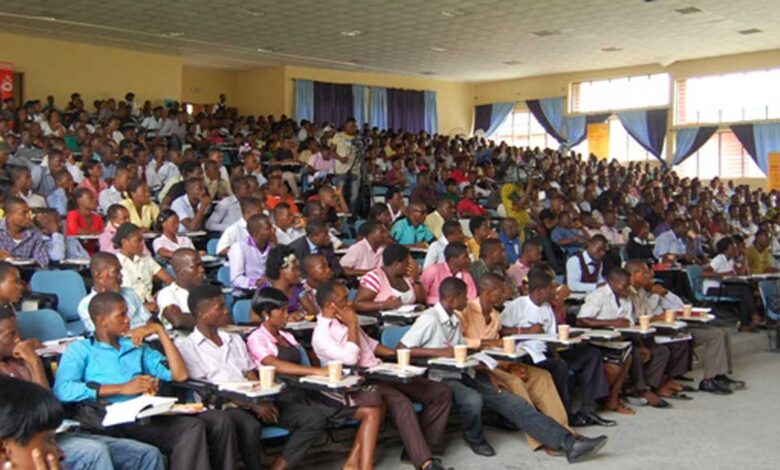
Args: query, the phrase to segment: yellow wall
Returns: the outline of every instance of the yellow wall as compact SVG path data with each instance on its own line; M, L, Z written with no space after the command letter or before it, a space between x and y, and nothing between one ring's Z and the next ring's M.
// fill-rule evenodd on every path
M285 80L285 67L264 67L249 71L237 72L235 83L235 101L240 114L274 114L277 118L286 112L284 88Z
M207 68L184 66L182 70L181 101L202 104L210 104L218 102L219 95L223 93L227 95L227 102L228 106L232 106L237 103L235 94L237 73L233 71L214 68Z
M0 33L0 60L13 63L15 71L24 73L24 95L26 99L44 99L51 93L61 107L65 106L71 93L79 91L84 99L86 107L91 110L92 100L112 97L120 99L129 91L136 93L136 99L142 101L148 99L156 103L166 99L180 100L182 92L182 62L180 57L89 45L79 43Z

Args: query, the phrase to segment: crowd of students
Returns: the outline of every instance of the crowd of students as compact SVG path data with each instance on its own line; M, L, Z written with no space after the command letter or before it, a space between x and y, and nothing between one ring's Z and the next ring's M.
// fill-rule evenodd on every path
M714 179L706 184L648 163L627 165L546 149L518 148L474 138L361 128L352 120L323 127L286 118L238 116L224 100L192 116L176 102L166 108L137 103L131 92L122 100L97 100L91 113L76 92L63 110L53 102L4 103L0 118L0 177L4 216L0 240L0 350L0 404L0 462L27 469L63 457L67 468L164 468L196 468L261 468L260 435L262 425L281 425L291 433L271 469L296 467L328 426L356 419L359 423L344 469L372 469L378 435L385 421L392 419L405 447L400 459L422 469L447 468L440 458L450 412L459 415L465 441L478 456L496 454L483 432L483 412L489 411L508 427L525 432L530 446L577 463L606 445L606 436L586 437L572 427L618 424L600 413L634 414L633 406L671 407L670 400L689 400L696 389L724 396L745 387L732 374L730 332L720 327L690 328L690 337L668 342L638 340L621 354L587 343L554 352L539 340L522 343L533 359L530 364L499 361L494 369L482 364L464 374L433 369L408 384L378 382L351 393L321 393L288 388L272 401L257 403L238 401L191 416L167 416L105 428L99 423L103 405L158 391L162 383L196 379L212 383L256 380L259 367L272 366L285 376L326 375L329 361L360 368L376 366L397 352L362 330L357 315L419 304L425 308L397 344L419 359L453 355L456 344L475 350L500 346L503 335L554 334L562 323L595 328L622 328L636 324L641 315L663 320L665 311L691 303L695 289L677 265L702 265L703 293L737 300L739 332L754 332L767 322L751 283L724 282L726 276L776 272L779 194ZM89 259L88 294L77 307L86 337L70 345L60 359L52 383L36 353L37 340L19 338L15 316L31 273L38 269L71 269L73 260ZM250 322L257 327L246 338L221 328L231 322L229 301L204 264L207 246L228 267L230 299L251 299ZM695 388L685 382L695 346L702 346L703 378ZM317 320L307 345L286 329L287 321ZM53 434L64 414L61 403L81 422L80 430ZM570 293L587 293L581 306L571 304ZM32 259L34 267L13 265Z

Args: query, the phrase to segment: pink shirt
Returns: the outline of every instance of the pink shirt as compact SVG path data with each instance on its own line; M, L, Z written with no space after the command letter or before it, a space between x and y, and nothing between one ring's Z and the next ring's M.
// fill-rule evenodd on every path
M104 230L101 234L98 239L100 251L115 254L117 253L117 249L114 246L112 240L116 233L117 229L114 225L109 222L107 222ZM147 256L151 256L151 255L145 242L143 248L143 255Z
M508 275L513 281L517 286L521 286L524 280L527 276L530 268L522 263L522 261L518 259L515 263L511 265L507 272Z
M277 339L265 328L265 325L261 325L247 338L247 346L251 358L258 367L263 366L262 362L266 357L271 356L276 357L278 353ZM298 347L298 343L295 339L292 334L284 331L280 331L280 335L292 346Z
M108 187L106 183L102 180L100 180L97 188L93 186L91 182L88 178L84 178L78 185L79 188L85 188L89 190L94 194L95 198L98 198L100 193Z
M335 318L326 318L319 314L312 336L311 344L323 367L332 361L341 361L346 366L373 367L383 362L373 354L379 342L369 337L361 328L358 334L358 344L348 341L348 328Z
M347 249L346 254L339 260L342 267L360 270L370 270L378 268L383 265L383 255L384 247L380 247L377 251L374 251L367 239L363 239Z
M378 268L361 277L359 285L377 294L373 300L375 302L381 302L386 300L391 297L398 295L392 287L386 274L382 268ZM411 291L414 292L412 279L406 276L405 280ZM415 303L417 299L415 297L410 304Z
M445 262L435 264L425 268L420 278L420 281L426 292L426 305L435 305L439 299L439 287L442 281L447 278L453 276L447 263ZM463 271L458 273L454 276L464 281L467 286L467 296L469 300L477 297L477 290L473 279L469 272Z

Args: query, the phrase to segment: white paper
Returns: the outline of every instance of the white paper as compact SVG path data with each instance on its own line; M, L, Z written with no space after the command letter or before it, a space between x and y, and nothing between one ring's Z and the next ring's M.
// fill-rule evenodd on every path
M521 346L521 348L527 352L531 357L531 358L534 363L534 364L542 362L546 359L546 355L543 353L537 351L532 348L524 347L526 346Z
M119 424L133 422L139 417L145 417L163 413L171 409L173 405L177 402L176 398L142 395L133 399L113 404L106 407L106 414L103 420L103 426L107 427ZM144 413L145 410L149 412Z
M693 337L691 335L679 336L680 337L675 336L675 337L656 335L655 340L656 344L665 344L670 343L690 341Z
M491 370L495 369L498 365L498 362L487 354L483 352L479 352L472 355L472 357L488 367Z

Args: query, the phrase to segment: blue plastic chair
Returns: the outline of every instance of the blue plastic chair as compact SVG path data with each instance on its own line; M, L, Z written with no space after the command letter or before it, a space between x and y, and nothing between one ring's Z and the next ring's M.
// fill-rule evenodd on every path
M65 338L69 336L63 317L56 311L49 309L36 310L38 311L21 312L17 314L17 325L21 339L35 338L43 342Z
M62 316L65 321L69 334L78 335L83 332L83 325L78 314L78 304L87 294L83 279L77 272L65 270L51 270L49 271L36 271L33 275L30 282L32 291L53 294L57 296L58 300L57 310Z
M261 432L260 440L266 440L277 439L289 436L290 432L286 429L281 427L275 426L269 426L263 425Z
M694 300L704 303L716 303L720 302L739 303L739 299L735 297L731 297L723 295L708 295L703 290L703 280L702 276L703 272L703 268L698 265L688 265L685 269L686 275L692 291L694 295Z
M239 324L244 324L249 323L250 319L251 307L251 300L247 299L243 299L235 302L232 308L232 315L234 323Z
M217 280L226 287L231 287L230 272L229 266L223 266L218 269L217 274Z
M766 311L767 318L774 320L776 322L775 335L775 349L776 351L780 350L780 314L772 308L773 301L777 293L776 290L775 282L770 280L766 280L758 282L758 287L761 299ZM770 335L769 329L767 334ZM770 337L770 343L771 341L771 335Z
M217 256L217 247L219 239L209 239L207 243L206 251L208 255L213 256Z
M407 325L403 326L393 326L386 328L382 331L381 338L381 343L385 346L394 349L396 348L405 333L410 329L411 325Z

